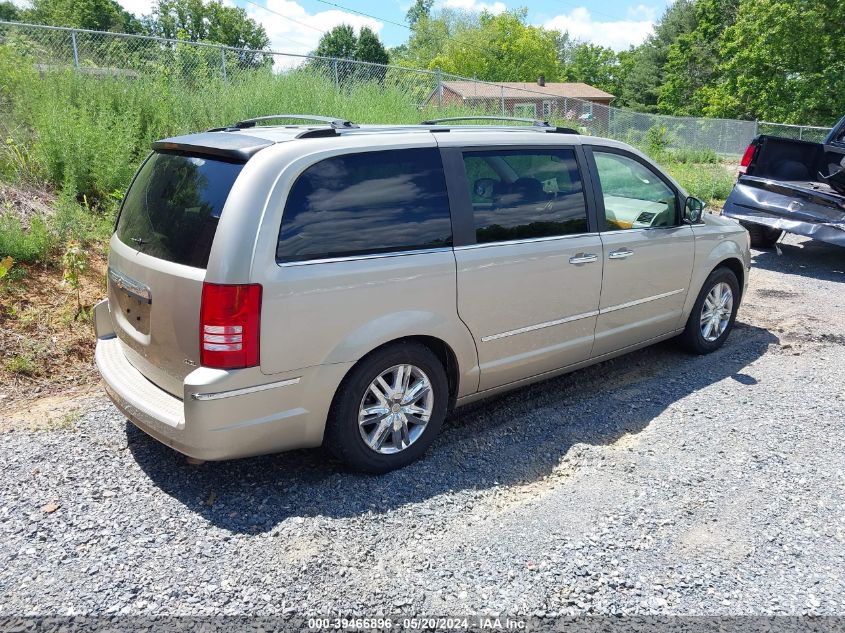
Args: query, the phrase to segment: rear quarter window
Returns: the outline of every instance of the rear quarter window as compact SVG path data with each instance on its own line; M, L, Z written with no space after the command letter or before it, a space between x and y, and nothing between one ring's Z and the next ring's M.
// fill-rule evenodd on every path
M231 189L244 164L201 157L161 153L153 153L141 167L124 200L116 230L118 239L125 244L153 257L184 265L201 268L207 267L210 252L219 219Z
M283 213L276 254L279 263L447 247L452 244L451 220L442 164L438 150L433 148L420 148L347 154L323 160L306 169L292 185Z

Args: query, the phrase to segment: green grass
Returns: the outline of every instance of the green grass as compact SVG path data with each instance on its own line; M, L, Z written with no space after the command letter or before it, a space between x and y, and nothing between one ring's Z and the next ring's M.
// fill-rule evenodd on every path
M736 174L728 170L724 164L698 164L677 162L663 165L668 172L687 190L689 194L704 200L709 205L715 205L720 206L729 195L736 181Z
M228 82L214 76L193 85L171 78L144 76L136 78L94 77L68 72L49 73L42 76L20 70L32 66L24 59L16 58L0 45L0 89L11 106L9 129L25 139L14 139L0 156L2 174L30 172L80 198L84 195L93 207L109 197L122 193L154 140L234 123L239 120L272 113L297 112L337 116L360 122L405 123L418 122L431 112L421 111L403 88L374 82L358 83L338 90L331 79L302 72L279 76L266 72L243 73ZM24 156L18 148L29 148Z
M36 374L39 370L39 366L35 359L27 354L19 354L12 356L5 361L4 366L7 372L21 375L32 376Z
M0 257L11 256L14 261L32 263L46 261L54 245L54 236L48 228L44 220L36 217L32 221L28 230L23 228L18 218L7 211L0 216Z
M389 75L385 82L357 82L338 89L331 78L302 70L282 75L261 71L238 73L227 81L215 76L188 80L169 74L135 77L94 77L69 71L38 74L31 61L10 46L0 46L0 179L48 185L61 191L53 216L34 221L28 231L8 212L0 214L0 257L10 255L17 261L31 262L55 259L68 239L87 244L103 244L108 239L117 205L153 140L229 124L250 117L273 113L296 112L330 115L368 123L413 123L436 116L451 116L473 113L455 108L419 108L427 93L421 86L411 94L409 86L393 85ZM734 181L710 150L668 150L661 134L653 134L654 155L690 193L706 200L724 200Z

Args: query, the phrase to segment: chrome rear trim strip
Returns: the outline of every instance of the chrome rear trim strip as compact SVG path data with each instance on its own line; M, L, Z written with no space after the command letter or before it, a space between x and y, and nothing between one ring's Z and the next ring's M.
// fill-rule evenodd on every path
M597 237L599 233L579 233L577 234L571 234L533 238L528 238L512 240L480 243L453 247L456 252L475 249L497 247L546 242L588 237Z
M542 323L513 330L493 335L486 336L481 338L481 342L486 342L515 335L537 330L562 324L599 315L599 311L591 311L552 321Z
M373 254L343 256L282 262L276 262L279 267L291 267L334 263L352 261L359 261L381 259L417 255L452 252L452 247L435 247L437 248L408 250Z
M300 383L300 377L296 378L244 388L212 393L195 393L190 395L192 399L200 401L206 401L215 400L243 395L251 394L279 387L294 385Z

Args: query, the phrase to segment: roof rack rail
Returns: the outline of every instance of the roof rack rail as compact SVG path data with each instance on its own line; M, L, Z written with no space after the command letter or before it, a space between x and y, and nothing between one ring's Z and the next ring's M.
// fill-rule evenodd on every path
M442 123L461 121L483 120L490 121L509 121L525 123L530 123L532 128L539 128L543 131L568 134L578 134L577 130L571 128L554 126L547 121L538 120L529 118L498 116L460 116L458 117L453 117L434 119L424 121L419 125L434 125Z
M358 125L350 121L334 117L304 114L280 114L276 115L268 115L239 121L228 129L243 129L255 127L260 122L272 120L297 120L321 122L329 124L332 129L348 129L357 128Z

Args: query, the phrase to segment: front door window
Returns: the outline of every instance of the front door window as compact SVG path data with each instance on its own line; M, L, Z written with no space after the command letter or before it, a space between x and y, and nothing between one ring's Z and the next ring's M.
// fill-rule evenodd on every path
M601 187L605 211L606 227L607 231L656 227L669 227L678 225L677 198L673 190L669 187L649 168L635 159L616 153L594 151L594 157Z

